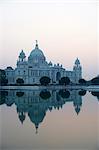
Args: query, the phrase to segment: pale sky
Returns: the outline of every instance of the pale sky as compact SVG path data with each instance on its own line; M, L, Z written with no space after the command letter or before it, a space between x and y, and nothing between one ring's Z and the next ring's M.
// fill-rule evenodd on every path
M77 57L80 59L83 69L83 77L86 79L90 79L95 76L99 74L99 63L98 34L99 33L98 26L98 21L99 23L98 16L99 13L98 6L99 8L98 1L94 0L52 0L23 0L0 0L0 68L5 68L8 66L16 67L16 62L21 49L23 49L27 56L27 59L32 50L35 46L35 40L38 40L39 48L43 50L47 60L50 61L50 60L54 63L58 63L62 64L68 70L72 70L74 62Z

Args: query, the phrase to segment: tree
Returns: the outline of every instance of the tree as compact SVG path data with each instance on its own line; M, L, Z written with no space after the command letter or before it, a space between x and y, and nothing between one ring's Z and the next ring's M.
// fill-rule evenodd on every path
M8 81L9 80L5 78L4 80L3 78L2 85L7 85Z
M91 80L91 84L94 85L99 85L99 76L97 77L96 77Z
M7 85L8 81L8 78L7 80L5 70L0 69L0 85Z
M88 82L84 79L79 79L79 84L84 85Z
M45 76L44 76L42 77L41 77L40 81L41 85L47 86L49 84L51 79L49 77Z
M67 77L62 77L59 82L59 84L64 85L69 85L70 83L70 79Z
M20 85L24 84L24 80L22 78L18 78L16 81L16 83Z

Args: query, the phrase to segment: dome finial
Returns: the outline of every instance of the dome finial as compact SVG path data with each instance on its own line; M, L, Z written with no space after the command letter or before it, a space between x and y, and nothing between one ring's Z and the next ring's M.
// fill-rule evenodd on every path
M36 39L36 44L38 44L38 41Z
M38 49L38 41L36 39L36 44L35 48Z
M80 60L79 62L78 56L75 62L75 65L80 65Z
M36 131L35 133L37 134L38 132L38 125L35 125Z

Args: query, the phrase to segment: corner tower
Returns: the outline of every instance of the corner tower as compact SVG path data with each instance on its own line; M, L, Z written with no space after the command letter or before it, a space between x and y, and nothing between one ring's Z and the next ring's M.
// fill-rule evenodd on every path
M73 69L75 76L75 83L78 83L79 81L80 78L81 80L82 76L82 67L81 67L79 59L77 58L75 61L75 63Z

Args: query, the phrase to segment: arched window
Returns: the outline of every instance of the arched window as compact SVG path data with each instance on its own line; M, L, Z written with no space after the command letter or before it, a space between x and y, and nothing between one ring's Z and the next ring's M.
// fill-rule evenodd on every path
M35 78L33 78L33 82L35 82Z
M20 69L18 72L19 76L20 74Z
M61 75L60 72L57 72L56 75L56 81L59 81L61 79Z
M25 74L25 69L24 71L24 76Z

